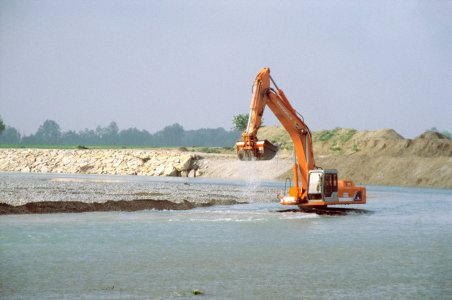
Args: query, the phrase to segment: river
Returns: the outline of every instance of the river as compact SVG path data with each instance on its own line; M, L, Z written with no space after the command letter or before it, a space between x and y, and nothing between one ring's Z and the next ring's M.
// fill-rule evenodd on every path
M452 190L368 186L368 202L363 213L353 212L344 216L325 216L284 210L278 203L257 201L246 204L200 208L183 211L94 212L65 214L13 215L0 215L0 299L198 299L378 299L397 298L420 299L433 298L444 299L452 296ZM193 290L200 290L204 295L194 295ZM271 187L275 183L260 183Z

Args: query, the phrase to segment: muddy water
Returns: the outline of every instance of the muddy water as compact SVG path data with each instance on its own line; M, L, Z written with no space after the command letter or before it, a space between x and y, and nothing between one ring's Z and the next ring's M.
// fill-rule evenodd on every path
M408 298L412 299L447 298L452 294L452 190L438 190L374 187L368 187L369 202L366 206L367 213L354 213L344 216L322 216L297 212L280 212L282 208L276 203L258 201L244 205L218 206L182 211L97 212L74 214L13 215L0 216L0 299L179 299L200 297L192 294L193 289L202 290L205 299L259 299L342 298L369 299ZM233 182L234 189L240 189L247 184Z

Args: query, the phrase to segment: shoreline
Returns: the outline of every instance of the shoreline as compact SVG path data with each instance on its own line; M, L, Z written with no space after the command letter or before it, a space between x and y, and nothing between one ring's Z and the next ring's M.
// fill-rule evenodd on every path
M42 149L2 148L0 152L0 214L12 214L105 211L133 211L147 209L189 209L214 205L224 205L254 202L253 196L260 201L275 201L275 194L283 189L285 178L293 178L293 157L290 150L282 150L271 161L239 161L235 154L192 152L182 148L174 149L163 148L141 149ZM358 145L359 151L346 148L343 153L332 153L330 145L325 142L314 143L316 155L316 165L328 169L338 169L340 179L352 180L358 185L368 185L444 189L452 189L452 142L432 134L425 134L414 140L407 140L392 136L386 131L371 133L381 137L363 138L347 141L352 145ZM78 175L133 176L127 179L77 178ZM281 182L278 188L260 189L259 182L276 181ZM248 183L248 188L225 184L228 180L240 180ZM170 180L176 177L192 177L187 182ZM33 179L32 174L42 174L39 180ZM24 177L16 174L31 174ZM197 181L194 177L205 179Z
M239 161L235 154L219 154L183 151L176 149L99 149L77 150L49 149L0 149L0 172L44 173L59 174L85 174L130 175L157 177L193 177L246 180L283 180L290 177L293 181L293 159L290 152L284 150L270 161L255 161L247 162ZM416 155L412 153L400 154L399 150L395 153L390 153L379 148L388 149L387 145L369 147L370 150L341 154L332 154L319 150L316 159L316 165L326 169L338 169L339 178L351 180L358 184L436 188L452 188L452 156L446 151L440 155ZM435 147L448 149L449 141L441 147L441 143Z
M190 210L196 208L220 205L227 205L246 204L256 202L277 202L275 197L271 196L283 190L282 182L276 181L246 181L199 178L187 178L134 176L77 174L7 173L0 173L0 215L72 213L118 211L129 212L147 210ZM391 187L395 189L405 187ZM330 214L329 211L322 214ZM336 216L339 212L333 212Z

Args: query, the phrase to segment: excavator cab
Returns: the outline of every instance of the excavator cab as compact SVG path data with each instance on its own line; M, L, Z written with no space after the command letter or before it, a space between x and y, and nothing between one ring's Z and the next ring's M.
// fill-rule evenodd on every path
M341 204L366 204L366 191L364 187L356 186L352 181L342 180L338 180L338 174L336 169L327 169L325 170L319 169L309 171L307 197L308 199L307 206Z
M331 202L339 201L338 196L338 178L336 170L312 170L309 172L308 185L308 196L309 202L314 202L318 201Z

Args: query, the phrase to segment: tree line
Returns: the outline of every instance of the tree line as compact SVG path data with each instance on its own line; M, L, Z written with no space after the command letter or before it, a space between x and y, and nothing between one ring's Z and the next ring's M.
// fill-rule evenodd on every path
M165 147L176 147L180 146L189 147L231 147L240 138L241 134L246 128L249 116L248 114L239 114L234 116L232 121L233 129L228 131L220 127L215 129L205 128L194 130L185 130L181 125L177 123L167 126L153 134L150 133L146 130L140 130L136 128L131 128L120 130L115 122L112 122L106 127L97 126L95 130L91 129L85 129L77 132L73 130L66 131L62 131L58 123L52 120L46 120L38 129L35 134L25 135L21 135L17 129L13 127L5 125L0 116L0 144L45 145L86 145L97 146L101 145ZM447 131L440 131L435 126L426 131L438 132L452 139L452 133Z
M194 146L201 147L231 147L240 137L241 132L235 129L228 131L223 128L205 128L194 130L185 130L181 125L177 123L164 127L163 129L152 134L146 130L140 130L136 128L131 128L120 130L115 122L112 122L106 127L99 126L95 129L85 129L77 132L73 130L62 131L58 123L52 120L46 120L38 129L34 134L26 135L21 135L17 129L10 126L6 126L1 122L2 127L0 131L0 144L46 145L89 145L93 146L100 145L124 145L139 146L162 147L174 147L181 146L190 147Z

